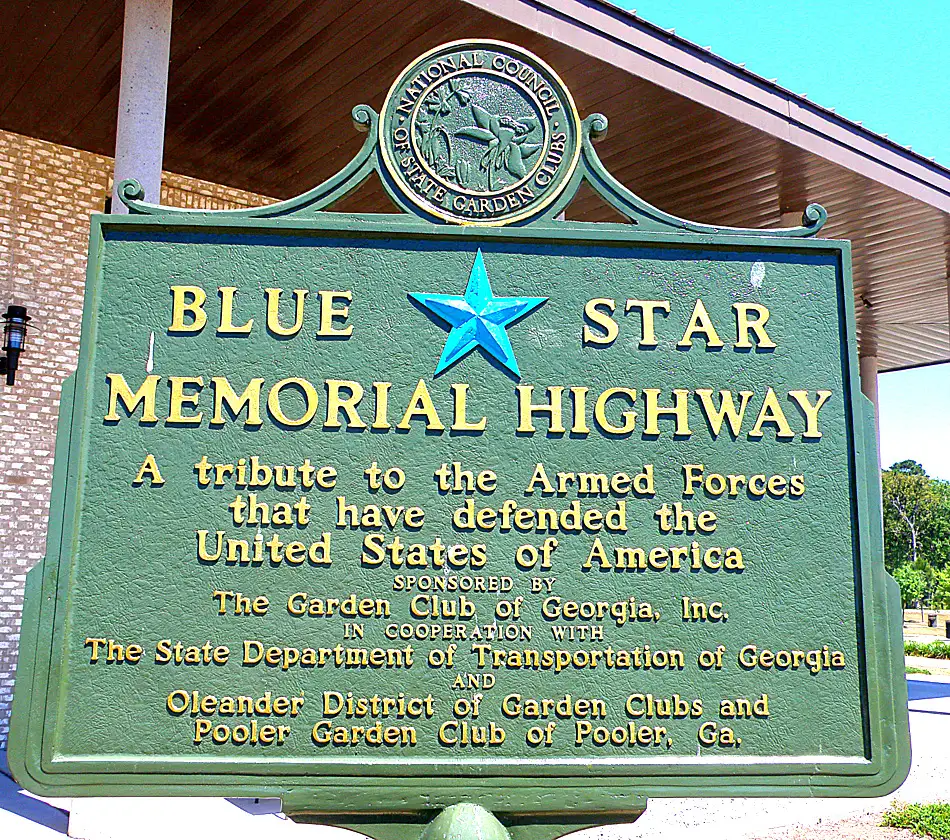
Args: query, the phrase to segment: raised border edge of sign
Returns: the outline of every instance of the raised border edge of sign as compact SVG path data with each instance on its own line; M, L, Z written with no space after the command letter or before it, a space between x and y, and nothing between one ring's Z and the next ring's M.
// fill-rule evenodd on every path
M752 768L721 766L718 780L705 773L678 772L673 767L631 776L595 776L582 772L544 778L467 777L468 797L510 822L540 814L551 825L578 827L633 819L646 796L677 796L700 788L705 796L840 796L885 795L897 787L909 770L907 732L906 683L894 664L902 661L901 639L892 620L897 602L896 585L886 574L880 552L880 494L872 407L858 389L857 355L851 342L846 361L855 445L855 508L859 517L867 517L859 550L868 677L868 703L876 706L870 740L875 760L865 765L822 769L759 764ZM28 573L29 597L23 621L23 651L17 673L34 690L16 693L9 758L15 776L30 789L45 795L240 795L281 797L300 814L320 815L319 822L343 825L397 825L396 815L430 812L459 802L458 786L435 778L273 776L262 781L246 774L206 774L199 783L184 774L146 773L132 782L126 774L86 774L80 784L73 782L77 774L57 772L44 754L42 704L31 702L49 691L55 617L51 595L64 584L57 572L66 555L62 544L68 487L76 478L68 474L65 454L79 445L72 437L73 409L83 397L83 385L74 374L64 386L57 454L47 559ZM838 254L838 292L843 303L845 336L852 338L855 330L848 243L831 240L762 239L745 236L678 236L622 226L563 223L522 228L472 228L424 225L424 232L435 238L509 238L518 240L605 239L632 245L638 242L788 249L822 250ZM396 232L411 236L422 232L419 225L404 217L376 219L331 213L308 219L230 219L217 214L173 219L137 216L93 216L84 335L94 331L104 228L129 229L171 224L176 227L227 230L243 227L275 232L322 231L370 236ZM381 838L388 836L382 828L370 832ZM379 783L386 784L385 798L381 800ZM406 825L422 825L411 818Z

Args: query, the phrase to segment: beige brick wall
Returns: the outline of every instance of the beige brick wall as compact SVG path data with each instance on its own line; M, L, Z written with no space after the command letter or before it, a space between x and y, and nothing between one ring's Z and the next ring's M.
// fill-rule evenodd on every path
M0 750L7 738L25 574L44 555L57 415L62 381L76 366L82 309L89 215L102 210L111 183L112 159L10 133L0 131L0 313L12 302L28 306L33 328L14 388L0 384ZM222 209L267 203L270 199L166 172L161 203L182 206Z

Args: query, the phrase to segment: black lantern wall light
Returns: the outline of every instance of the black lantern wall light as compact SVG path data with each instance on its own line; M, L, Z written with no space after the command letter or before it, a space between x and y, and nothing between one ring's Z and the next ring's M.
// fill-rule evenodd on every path
M0 375L5 374L8 387L14 385L20 355L25 349L28 324L31 319L28 315L26 307L17 305L9 305L3 316L3 343L2 350L6 355L0 358Z

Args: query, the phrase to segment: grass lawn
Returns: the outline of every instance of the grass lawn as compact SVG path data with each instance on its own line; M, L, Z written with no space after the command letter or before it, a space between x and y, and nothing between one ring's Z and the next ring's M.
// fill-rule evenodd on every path
M914 641L905 641L904 645L905 649L905 655L926 657L940 659L950 659L950 643L938 640L933 642L925 643Z
M932 804L921 804L893 805L883 816L882 826L895 828L908 829L918 836L934 838L938 840L950 840L950 803L936 803Z

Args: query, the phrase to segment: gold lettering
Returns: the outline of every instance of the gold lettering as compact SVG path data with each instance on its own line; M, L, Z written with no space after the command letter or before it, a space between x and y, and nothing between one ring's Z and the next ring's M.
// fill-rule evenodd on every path
M517 429L518 433L534 433L536 430L532 422L533 413L546 413L550 416L549 433L554 434L562 434L566 431L562 421L562 404L563 386L550 386L546 389L551 402L544 404L535 404L531 402L535 386L519 385L516 388L519 400L519 423Z
M707 349L712 348L721 348L723 344L701 299L697 298L693 311L682 339L677 343L677 347L692 348L692 336L696 333L702 333L705 337Z
M233 316L234 298L237 288L235 287L219 287L218 292L221 298L221 314L219 327L217 331L220 334L246 334L250 333L253 325L253 319L249 319L245 324L238 326L233 324Z
M138 390L133 394L123 375L110 373L106 375L109 385L109 410L104 417L105 421L118 422L120 418L117 412L118 402L121 400L128 414L132 415L141 403L143 407L140 423L156 423L158 418L155 413L156 397L156 388L161 376L154 374L148 375Z
M530 494L534 492L537 484L539 485L542 493L551 494L555 493L555 488L548 478L544 467L542 463L537 463L529 483L526 488L525 493Z
M293 324L286 328L280 324L279 313L279 302L283 290L279 288L265 288L266 306L266 328L275 335L286 337L296 335L302 328L304 312L304 302L309 290L295 289L293 293L295 305L295 315Z
M669 314L671 305L669 301L627 299L625 306L625 314L634 309L641 311L641 335L638 347L657 347L657 342L655 331L655 312L660 311Z
M451 431L484 431L487 425L487 418L483 416L481 419L473 423L469 423L466 416L467 406L467 397L469 386L468 384L453 384L451 387L454 397L454 406L453 423L451 427Z
M278 422L286 426L297 427L305 425L311 421L316 413L318 405L318 394L312 383L304 379L296 378L285 378L274 385L269 391L267 405L269 413ZM306 405L303 414L295 420L288 418L282 409L280 402L280 393L283 388L297 386L303 393Z
M831 390L820 390L816 392L816 402L813 406L809 401L807 390L794 390L788 392L789 397L797 403L806 417L806 428L802 434L802 438L819 439L822 435L818 428L818 412L832 394Z
M423 417L426 421L427 430L444 431L445 428L438 415L427 387L424 380L420 379L412 395L407 409L401 421L397 425L397 429L409 430L411 426L410 421L418 416Z
M712 389L696 389L696 393L700 398L703 410L707 418L714 438L721 433L723 422L727 418L733 435L737 437L740 433L745 412L749 400L754 394L750 391L740 391L740 405L737 411L731 390L720 390L720 408L716 408L712 399Z
M674 396L674 407L659 407L659 399L660 389L650 388L644 388L643 393L646 403L644 435L659 435L658 419L664 415L673 415L676 420L675 434L679 436L688 436L692 434L688 424L688 399L689 391L685 389L674 389L672 392Z
M732 305L736 313L737 337L736 348L749 348L753 346L749 337L750 331L755 333L758 349L773 349L777 346L769 337L765 329L765 325L770 317L769 310L764 305L752 303L736 303ZM755 317L750 318L750 312L755 313Z
M183 415L182 408L192 408L196 406L199 398L199 393L186 394L183 390L187 387L196 388L200 392L203 386L203 377L191 377L169 376L170 394L170 404L168 416L166 422L193 425L199 425L204 414L202 412L192 415Z
M149 453L132 482L133 485L139 485L143 483L147 475L150 479L151 486L159 486L166 483L160 472L155 457Z
M341 410L346 414L348 428L366 429L367 425L359 416L356 409L364 394L363 388L357 381L328 379L326 383L327 391L327 402L325 428L341 428L339 414ZM341 389L349 391L348 396L341 396Z
M349 306L345 305L334 309L334 304L339 301L352 302L352 291L319 291L320 305L320 326L316 335L323 337L347 337L353 334L353 326L349 325L339 330L334 329L334 319L339 318L342 322L347 319L349 312Z
M612 316L616 305L614 299L604 298L594 298L587 302L584 309L585 317L599 328L603 330L603 334L594 331L586 324L583 329L582 340L584 344L608 345L614 342L618 336L619 328Z
M793 438L794 434L786 418L773 388L769 386L756 422L749 434L749 438L759 438L763 436L762 426L766 423L772 423L776 428L776 438Z
M173 332L196 333L201 331L207 322L207 315L203 308L207 295L202 287L186 285L172 285L170 289L172 296L172 316L169 331ZM185 324L184 318L187 313L193 318L190 324Z
M627 397L631 403L635 402L637 397L636 390L622 387L612 387L605 390L601 393L596 401L594 409L594 418L598 425L607 433L620 435L628 434L634 430L636 424L637 412L631 409L624 410L620 413L623 420L622 426L615 426L607 420L605 408L607 403L611 398L620 396Z
M393 383L389 382L374 382L373 387L376 397L376 405L372 427L373 429L382 430L390 429L390 425L388 421L388 395Z
M239 395L235 392L227 378L222 376L215 376L211 378L211 383L214 394L213 413L210 421L210 425L219 425L227 422L222 411L226 404L228 409L235 417L240 414L244 407L247 406L247 417L244 426L258 426L262 425L260 409L260 397L264 379L260 378L251 379L244 391Z

